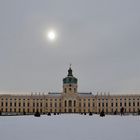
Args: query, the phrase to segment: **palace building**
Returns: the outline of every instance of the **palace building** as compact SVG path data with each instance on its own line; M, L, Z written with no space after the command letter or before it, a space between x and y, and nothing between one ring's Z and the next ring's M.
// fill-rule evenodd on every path
M38 92L22 93L23 94L19 93L18 94L12 93L6 93L6 94L2 92L0 94L0 112L3 113L9 113L24 114L22 113L32 114L38 111L43 114L48 113L99 113L103 111L110 114L115 112L120 113L121 109L123 108L125 113L134 113L139 111L140 107L140 94L117 94L103 93L84 93L78 92L78 79L73 76L73 72L71 68L71 66L68 70L68 74L67 75L63 80L63 91L60 93L53 93L49 92L49 93L42 92L36 93Z

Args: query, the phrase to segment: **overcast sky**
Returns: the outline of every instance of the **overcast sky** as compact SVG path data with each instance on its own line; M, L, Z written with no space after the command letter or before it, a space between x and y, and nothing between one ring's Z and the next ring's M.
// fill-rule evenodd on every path
M33 90L42 91L62 91L62 79L67 75L67 71L71 62L74 76L78 78L79 91L93 91L131 91L140 90L140 0L0 0L0 90L35 91ZM54 29L57 33L57 39L53 42L49 42L46 38L45 33L50 29Z

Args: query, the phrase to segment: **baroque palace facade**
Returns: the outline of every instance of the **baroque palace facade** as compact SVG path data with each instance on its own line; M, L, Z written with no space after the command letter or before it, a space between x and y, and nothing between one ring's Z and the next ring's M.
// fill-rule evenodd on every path
M131 94L127 95L125 94L111 95L108 93L101 94L84 93L79 93L77 89L78 87L78 82L77 78L74 77L73 74L71 67L70 67L68 71L68 75L63 80L63 92L61 93L37 93L35 92L19 94L10 93L6 94L4 93L0 93L0 112L3 113L14 113L21 114L23 113L32 114L38 111L41 113L71 113L99 113L103 110L106 113L112 113L116 112L120 113L121 109L123 108L125 113L134 113L139 111L140 107L140 94Z

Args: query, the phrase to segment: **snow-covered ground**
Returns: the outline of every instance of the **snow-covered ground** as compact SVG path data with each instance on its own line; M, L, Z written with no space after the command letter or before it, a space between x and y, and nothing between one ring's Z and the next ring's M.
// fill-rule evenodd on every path
M47 115L36 118L38 117L30 116L0 116L0 140L140 140L140 116L106 116L102 118L97 115L90 116L88 115L84 116L86 115L64 114L66 115L46 116Z

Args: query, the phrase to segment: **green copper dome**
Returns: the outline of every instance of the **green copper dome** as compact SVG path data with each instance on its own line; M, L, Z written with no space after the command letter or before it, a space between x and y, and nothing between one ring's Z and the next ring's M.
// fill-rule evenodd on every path
M77 84L77 78L76 78L73 76L71 66L68 71L68 73L67 78L66 76L63 80L63 84Z

